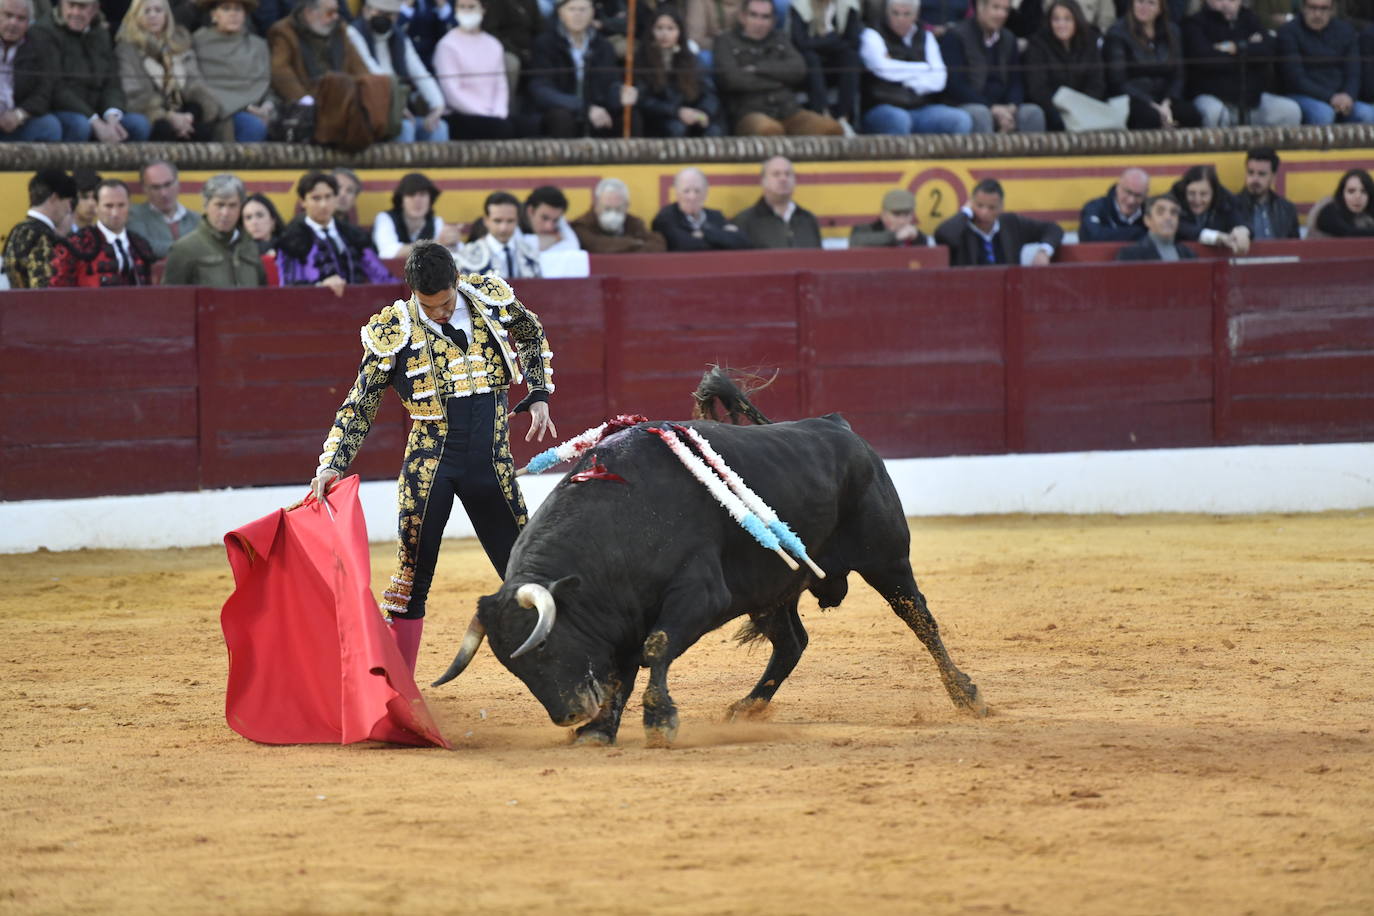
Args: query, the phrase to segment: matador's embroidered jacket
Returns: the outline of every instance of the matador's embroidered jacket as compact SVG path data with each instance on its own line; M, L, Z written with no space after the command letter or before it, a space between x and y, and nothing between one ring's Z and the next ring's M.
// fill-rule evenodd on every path
M53 274L56 248L64 242L48 224L37 218L29 217L14 227L4 247L3 258L11 289L42 288L49 286Z
M517 410L553 392L551 354L537 315L523 307L508 284L498 277L461 275L458 283L459 296L468 308L473 330L466 352L443 335L441 326L426 317L415 299L396 302L371 318L361 331L364 353L356 382L340 408L324 444L316 474L330 468L342 474L352 462L373 421L386 388L394 387L416 425L409 442L430 438L442 442L447 433L446 399L508 389L513 382L525 381L530 394Z

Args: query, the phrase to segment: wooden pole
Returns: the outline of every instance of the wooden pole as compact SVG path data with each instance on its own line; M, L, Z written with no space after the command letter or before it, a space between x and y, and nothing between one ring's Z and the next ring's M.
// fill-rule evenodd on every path
M636 20L637 0L627 0L628 9L627 14L625 68L623 86L630 87L634 86L634 56L636 43ZM622 137L627 139L631 136L633 117L633 106L623 106L623 114Z

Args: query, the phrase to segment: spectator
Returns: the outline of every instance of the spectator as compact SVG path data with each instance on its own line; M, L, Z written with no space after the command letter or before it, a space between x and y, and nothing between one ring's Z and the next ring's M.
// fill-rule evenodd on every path
M1374 106L1374 24L1370 24L1360 35L1359 44L1361 63L1361 89L1358 101Z
M217 101L201 77L189 33L172 19L167 0L134 0L118 32L116 51L122 85L129 109L145 116L151 124L150 139L158 142L232 140L232 121L224 119ZM224 130L216 130L222 120Z
M162 283L166 285L188 285L222 288L255 287L266 285L266 273L256 242L238 227L246 190L242 181L232 174L218 174L205 181L203 191L205 210L203 219L190 234L176 242L169 253Z
M485 199L483 210L483 221L486 231L483 236L460 247L456 256L460 273L473 273L498 276L508 280L541 276L538 246L518 229L520 202L508 192L494 192Z
M938 41L932 32L923 31L917 24L918 0L886 0L882 22L861 34L861 57L865 71L862 82L863 128L865 133L905 135L915 133L967 134L972 130L973 118L964 110L937 102L947 85L948 75Z
M592 25L593 8L591 0L559 0L556 7L557 23L537 36L534 42L530 94L542 114L543 133L548 137L565 138L581 136L620 137L624 106L633 106L637 100L635 87L620 85L620 70L612 46Z
M409 143L419 141L448 142L448 125L444 120L445 102L437 82L424 65L414 45L399 23L401 0L364 0L359 14L345 30L353 46L371 73L389 76L398 83L407 100L396 142Z
M1361 90L1358 34L1349 23L1333 16L1335 0L1301 0L1300 17L1289 21L1278 30L1277 46L1284 87L1290 98L1300 106L1305 124L1327 125L1337 122L1374 123L1374 105L1356 100Z
M1004 211L1004 193L1000 183L993 179L984 179L975 186L968 205L936 228L935 241L950 248L951 266L978 266L1000 264L1047 265L1063 239L1063 230L1054 223L1040 221Z
M581 245L576 233L565 216L568 206L566 196L555 186L546 185L535 188L526 199L523 208L521 231L537 242L541 255L560 252L581 250Z
M1179 238L1188 241L1199 241L1205 245L1224 246L1239 256L1248 253L1250 238L1249 230L1237 220L1229 193L1221 186L1213 166L1193 166L1171 187L1171 194L1182 206L1177 233Z
M1302 112L1295 100L1269 93L1271 66L1276 47L1275 39L1261 24L1256 13L1242 7L1241 0L1206 0L1205 8L1183 20L1182 35L1189 91L1206 127L1227 127L1247 121L1256 126L1295 126L1301 123Z
M255 242L260 259L265 271L266 286L281 286L281 277L278 262L278 244L285 227L279 213L269 198L259 192L248 196L243 207L241 220L245 233Z
M2 260L10 289L44 288L50 284L56 250L66 236L77 191L75 181L61 169L42 169L28 181L28 196L30 207L25 218L12 229L4 245ZM0 5L0 16L5 12Z
M1102 38L1114 23L1118 17L1114 0L1082 0L1078 4L1084 20L1091 28L1091 32L1096 42L1100 44ZM1045 11L1047 19L1050 11L1050 5L1046 4Z
M741 135L844 135L843 127L832 118L803 108L797 101L797 93L805 89L807 78L805 61L786 33L774 29L776 14L772 0L744 0L736 26L716 38L713 54L717 84L728 116L734 125L734 133Z
M499 40L503 47L510 98L516 97L521 72L526 71L532 66L534 41L544 28L545 16L536 0L502 0L485 7L482 29ZM442 79L447 74L442 68L437 71Z
M339 0L300 0L290 15L274 24L266 35L271 55L271 84L273 89L287 105L313 106L319 78L327 73L341 72L357 78L369 74L367 65L346 35L340 20Z
M852 134L852 125L858 123L856 107L859 101L862 68L859 53L859 39L863 26L859 0L792 0L790 10L790 30L793 43L801 53L807 69L807 107L814 112L831 115ZM836 94L835 104L829 104L829 92L833 89Z
M35 32L41 31L50 56L43 70L52 73L51 102L53 112L62 125L63 141L83 142L93 138L107 144L148 140L151 128L146 116L126 110L126 99L122 88L109 32L95 21L99 11L94 0L60 0L54 17L36 27Z
M268 126L275 116L275 107L270 95L271 62L267 41L247 28L248 13L257 8L257 0L198 0L208 11L210 24L197 30L191 38L205 85L232 124L233 139L239 142L259 142L266 139Z
M179 175L175 165L160 159L149 163L140 170L140 180L148 201L131 208L128 214L129 227L149 242L156 259L165 258L175 241L193 231L200 221L199 217L185 208L179 201L180 192Z
M45 74L50 58L45 32L30 33L31 0L0 0L0 142L55 142L61 140L62 128L56 116L50 113L52 84Z
M1351 169L1344 174L1337 186L1331 202L1321 210L1317 220L1319 229L1326 235L1335 237L1374 236L1374 212L1371 208L1371 201L1374 197L1374 180L1367 171L1360 169Z
M279 265L283 286L324 286L341 297L349 284L393 282L393 278L379 259L370 237L365 231L351 224L335 218L338 183L334 176L321 171L312 171L300 178L296 190L305 210L283 230L279 245Z
M601 179L594 192L592 209L571 223L584 250L594 254L659 253L666 251L666 243L662 235L649 229L643 220L628 213L630 192L624 182L615 178Z
M102 179L101 175L88 168L76 168L72 174L76 184L77 196L71 226L72 233L94 225L97 219L96 200L96 191Z
M919 229L915 208L915 198L911 192L903 189L887 191L882 199L880 217L872 223L852 227L849 243L850 248L869 247L922 247L933 245L933 241Z
M1244 190L1233 198L1237 222L1247 227L1253 239L1300 238L1299 221L1295 206L1277 193L1274 186L1280 163L1279 157L1273 149L1262 147L1249 150L1246 156L1246 178Z
M1037 104L1026 102L1016 37L1005 26L1010 8L1009 0L975 0L975 18L963 20L949 29L943 40L945 60L950 71L948 97L973 118L972 133L1044 132L1046 120L1044 112Z
M436 241L453 251L459 241L458 226L447 225L434 211L434 204L441 192L428 177L421 173L413 172L403 176L392 195L392 209L378 214L374 223L372 235L375 247L382 258L408 258L415 242L423 239Z
M1097 36L1086 21L1077 0L1051 0L1046 12L1044 25L1029 41L1024 57L1026 98L1043 110L1047 129L1062 132L1066 125L1054 101L1055 92L1064 87L1102 102L1106 95L1105 73L1097 44Z
M960 22L971 16L973 0L930 0L930 2L920 3L919 22L923 29L940 38Z
M700 169L690 167L680 171L675 177L673 185L676 200L662 208L653 220L652 229L664 236L669 251L694 251L742 249L751 247L748 237L734 224L727 222L721 211L705 208L705 204L709 189L708 181Z
M795 170L790 160L782 156L774 156L764 162L761 172L762 195L754 205L738 214L732 220L757 248L820 248L822 243L819 224L814 214L796 204L793 198L796 182Z
M1131 100L1128 127L1135 129L1151 129L1201 126L1201 117L1191 102L1184 98L1184 70L1179 29L1162 14L1160 0L1130 0L1130 9L1107 33L1103 50L1109 95L1127 94Z
M434 55L435 74L450 112L448 119L451 136L457 139L508 139L516 135L510 117L510 83L505 72L505 53L499 40L483 30L484 0L456 0L457 26L440 39Z
M654 16L648 38L642 43L636 58L638 101L645 137L723 136L724 127L719 101L709 75L703 71L700 62L683 41L683 20L671 5L659 8Z
M341 166L336 166L331 172L337 183L336 209L335 218L356 225L360 225L356 214L356 200L362 189L362 183L360 177L351 169Z
M97 223L71 236L56 248L53 274L50 285L56 287L82 287L149 286L151 266L155 259L152 249L144 238L127 227L130 195L127 185L118 179L104 179L97 189Z
M1124 247L1117 252L1116 261L1174 261L1195 259L1196 255L1187 247L1177 242L1176 235L1179 223L1180 209L1178 202L1171 195L1159 195L1146 201L1144 221L1149 233L1138 242Z
M414 45L421 61L426 69L433 73L433 57L440 40L457 25L456 13L458 4L447 0L413 0L402 7L398 25Z
M1090 201L1082 207L1078 237L1080 242L1105 242L1138 241L1148 233L1143 220L1144 212L1142 205L1149 195L1149 177L1143 169L1127 168L1104 196Z

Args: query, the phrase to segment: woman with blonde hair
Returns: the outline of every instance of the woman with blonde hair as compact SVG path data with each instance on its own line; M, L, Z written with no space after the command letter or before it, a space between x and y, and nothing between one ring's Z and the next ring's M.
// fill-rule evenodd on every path
M173 20L167 0L134 0L120 25L116 40L116 50L121 81L127 100L128 109L146 116L152 125L151 139L156 141L232 139L232 124L225 122L226 130L216 131L221 119L221 108L201 77L189 32Z

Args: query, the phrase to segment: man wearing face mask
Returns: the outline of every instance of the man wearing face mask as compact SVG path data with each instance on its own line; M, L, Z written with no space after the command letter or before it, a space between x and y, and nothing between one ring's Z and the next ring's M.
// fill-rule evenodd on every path
M314 93L321 76L331 72L341 72L354 77L369 75L368 66L345 34L345 30L340 21L339 0L301 0L295 10L270 28L267 35L271 57L271 86L286 104L314 105Z
M666 251L666 242L662 235L650 229L642 219L629 214L629 192L624 182L615 178L607 178L600 181L594 191L592 209L571 223L583 248L594 254L659 253Z
M360 14L346 31L352 45L372 73L390 76L403 86L407 95L407 105L396 142L432 141L445 142L449 139L448 124L443 120L445 101L436 81L426 68L404 28L398 23L401 7L401 0L368 0L362 5Z

